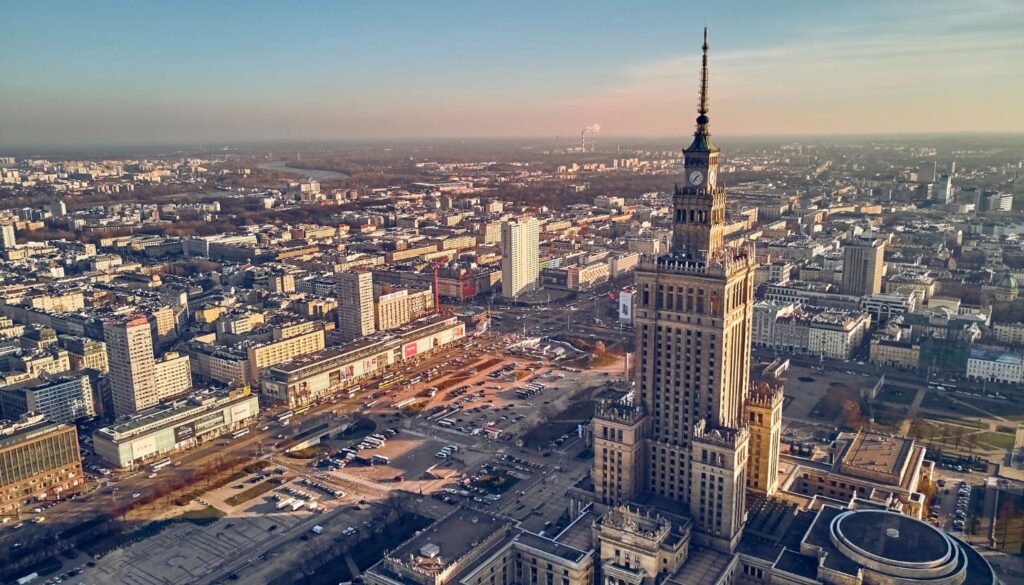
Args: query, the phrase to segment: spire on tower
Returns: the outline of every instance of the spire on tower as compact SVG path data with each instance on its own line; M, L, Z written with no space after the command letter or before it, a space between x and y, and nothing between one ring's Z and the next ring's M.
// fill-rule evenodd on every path
M707 37L707 29L705 25L702 49L702 60L698 111L699 115L696 119L697 127L694 136L694 141L686 151L711 151L714 147L710 138L709 121L708 113L709 109L709 87L708 53L709 47Z
M704 38L702 48L702 63L700 83L700 95L698 111L699 115L697 119L698 129L698 133L708 134L708 124L709 120L707 114L709 110L708 103L709 99L708 92L709 77L708 72L708 51L709 47L707 39L707 26L704 29Z
M700 94L699 113L703 115L708 112L708 53L707 28L705 25L704 30L704 38L702 48L702 60L701 81Z

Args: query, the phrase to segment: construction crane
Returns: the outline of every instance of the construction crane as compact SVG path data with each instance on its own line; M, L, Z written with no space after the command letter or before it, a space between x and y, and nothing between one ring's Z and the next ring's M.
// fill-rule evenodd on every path
M432 263L433 275L433 290L435 309L435 314L440 314L441 312L440 296L439 291L439 267L446 262L443 258L435 258Z

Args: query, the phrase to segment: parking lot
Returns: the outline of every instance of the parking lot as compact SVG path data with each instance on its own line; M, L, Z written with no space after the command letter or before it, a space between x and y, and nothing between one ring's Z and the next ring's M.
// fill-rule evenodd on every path
M965 481L946 480L940 479L937 483L937 491L929 507L928 521L952 533L963 533L970 530L972 515L972 486Z

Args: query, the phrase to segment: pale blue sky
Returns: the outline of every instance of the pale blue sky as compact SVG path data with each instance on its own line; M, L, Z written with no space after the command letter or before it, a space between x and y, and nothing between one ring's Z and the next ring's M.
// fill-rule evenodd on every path
M680 135L692 131L701 27L710 26L713 131L728 134L878 133L1024 130L1024 3L1017 0L817 2L427 1L408 2L88 1L21 0L0 3L0 146L124 144L409 137L568 136L595 122L611 135Z

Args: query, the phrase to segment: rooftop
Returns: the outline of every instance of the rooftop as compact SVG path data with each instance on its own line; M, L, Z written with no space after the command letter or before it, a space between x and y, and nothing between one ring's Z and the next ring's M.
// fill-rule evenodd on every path
M436 574L452 562L459 559L481 544L490 536L498 531L511 526L511 520L482 511L468 508L460 508L402 544L388 555L393 560L406 564L411 564L416 570L428 574ZM431 555L426 557L425 552Z
M873 433L860 432L855 435L850 442L842 457L843 472L849 472L851 467L889 476L898 484L904 465L913 445L913 441L907 438L890 436Z
M939 530L925 523L900 514L885 511L867 510L858 510L853 513L837 516L835 527L845 539L847 543L875 556L903 563L925 563L934 561L949 554L951 545Z

